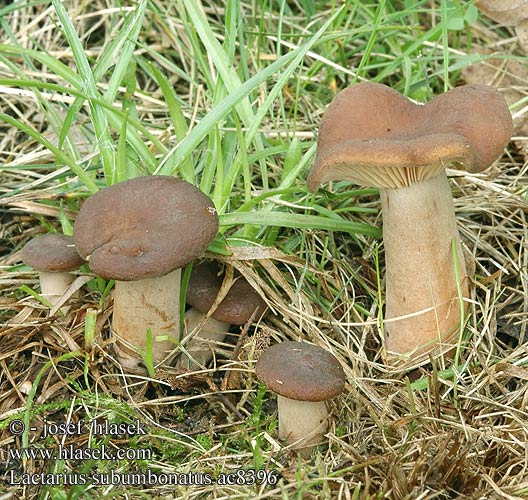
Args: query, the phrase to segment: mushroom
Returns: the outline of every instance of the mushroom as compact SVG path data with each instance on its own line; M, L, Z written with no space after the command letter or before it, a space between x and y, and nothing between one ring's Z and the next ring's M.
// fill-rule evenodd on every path
M72 237L63 234L50 233L34 238L27 243L22 250L20 256L24 263L38 270L42 297L53 306L60 300L76 277L69 272L79 268L84 262L80 255L76 251ZM60 310L65 314L69 308L63 306Z
M118 359L123 367L136 368L139 362L138 351L145 352L146 348L147 328L152 332L152 351L154 363L160 363L168 357L179 338L180 310L180 269L202 254L215 237L218 229L218 216L211 200L197 188L189 183L169 176L148 176L131 179L114 185L93 194L82 206L74 225L74 239L78 252L89 261L90 268L103 278L116 280L115 284L112 326L117 337L116 348Z
M242 275L235 278L225 296L209 315L209 311L213 308L222 287L223 279L219 276L220 268L215 261L205 261L193 267L186 293L186 302L193 307L185 313L187 329L190 333L199 328L199 332L193 337L186 347L186 351L190 356L182 355L177 366L190 369L206 365L212 357L213 350L211 344L223 341L231 325L242 325L248 322L255 313L256 320L262 316L267 305Z
M386 266L386 289L385 342L389 362L420 364L427 361L429 352L436 355L451 349L459 334L462 315L457 286L459 282L463 299L469 297L469 283L454 212L454 207L445 167L452 166L471 172L481 172L498 158L509 141L512 129L512 119L505 101L496 88L480 85L469 85L455 88L424 105L417 105L391 88L377 83L360 83L344 90L336 96L324 114L319 134L316 160L307 178L308 189L315 192L322 183L334 180L346 180L380 189ZM456 276L453 246L456 250L458 272Z
M321 442L328 425L328 413L326 401L339 395L344 390L345 374L337 359L323 348L309 344L291 341L286 341L272 346L261 355L256 365L256 375L267 387L278 395L279 438L284 440L303 457L307 458L315 446Z

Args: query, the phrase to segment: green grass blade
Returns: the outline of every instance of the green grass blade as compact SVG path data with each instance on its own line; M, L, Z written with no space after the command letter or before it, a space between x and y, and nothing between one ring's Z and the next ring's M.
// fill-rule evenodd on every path
M381 238L381 231L379 228L362 223L343 220L332 219L317 216L283 212L255 211L249 212L237 212L220 215L220 226L229 226L227 227L247 224L265 226L273 226L286 227L300 229L314 229L346 232L356 234L361 234L377 238Z
M146 0L142 0L137 6L135 10L128 15L122 27L115 36L109 46L105 48L100 59L97 62L93 71L95 81L100 81L106 72L115 64L105 92L104 97L108 102L112 102L116 96L120 85L124 78L129 66L130 62L134 55L138 37L141 29L147 3Z
M100 97L100 94L96 86L96 81L82 45L64 5L60 0L52 0L56 13L62 25L63 31L72 51L75 64L82 82L83 89L86 93L94 127L95 133L95 138L99 151L107 183L111 183L115 182L115 154L108 121L106 114L102 108L94 103L92 99Z
M360 61L356 74L355 81L357 81L358 77L363 73L365 66L370 59L373 48L377 38L379 28L382 23L383 19L383 13L385 9L386 0L379 1L379 3L374 14L374 24L367 43L363 51L363 55Z
M216 38L205 16L202 8L193 0L182 0L190 17L194 27L211 60L215 66L221 78L223 84L229 93L237 92L243 84L234 68L233 61L226 52ZM233 105L246 128L250 127L255 120L255 115L248 96L249 92L245 94ZM260 169L263 186L266 190L268 186L267 171L265 165L261 162ZM262 149L264 145L260 136L252 136L256 149ZM236 35L232 32L232 38ZM233 30L236 28L232 26Z
M268 66L241 85L235 92L231 93L226 97L206 115L178 145L171 149L157 169L157 173L165 175L173 175L176 168L171 165L171 159L175 165L180 165L183 160L195 149L219 122L232 111L233 106L241 100L275 73L279 69L293 60L298 51L292 51Z
M307 42L305 45L299 47L293 51L294 57L291 63L281 75L274 87L271 89L264 102L260 107L246 134L246 146L250 143L257 132L265 116L268 112L276 98L282 90L294 72L302 62L306 55L321 38L330 25L343 9L338 9Z
M78 74L71 70L68 66L49 55L38 51L22 47L3 44L0 44L0 54L16 56L28 56L36 60L48 68L53 73L61 78L78 90L81 91L83 87L82 81Z
M128 122L127 124L128 113L125 113L125 116L123 120L120 136L118 142L117 148L116 165L115 178L116 176L116 182L121 182L127 179L127 144L126 139L127 129Z
M238 76L230 59L216 38L204 14L203 10L198 3L193 0L183 0L186 9L193 23L194 27L210 58L217 69L228 92L231 93L236 92L242 84ZM238 101L234 105L245 126L249 127L255 117L250 103L247 94Z
M177 140L180 142L184 139L188 131L188 124L183 113L174 90L162 72L153 65L149 64L150 69L161 89L165 102L167 105L172 124L174 129ZM187 157L182 160L179 170L180 176L185 180L196 185L196 177L191 158ZM176 169L177 165L171 167Z
M314 143L302 157L300 160L295 163L292 162L291 166L287 165L285 173L283 171L283 176L280 185L280 189L286 189L292 186L307 166L315 154L317 147L318 146ZM290 154L298 154L296 151Z
M443 69L443 76L444 92L447 92L449 89L449 51L448 28L448 11L447 0L441 0L441 19L442 41Z
M129 116L127 119L128 124L127 131L127 140L129 144L139 156L147 171L151 172L158 166L153 154L145 143L145 139L140 136L143 135L146 139L151 141L156 148L162 152L166 152L166 148L160 142L140 121L134 119ZM17 88L22 87L41 89L45 89L62 94L67 94L84 99L88 97L79 90L73 89L56 84L32 80L0 79L0 84ZM123 126L124 113L99 97L92 99L94 105L100 106L106 112L111 125L116 130L121 130Z
M0 112L0 119L22 131L52 152L56 157L58 161L65 164L73 171L92 193L98 191L98 188L90 176L78 165L76 161L63 152L40 134L39 132L29 126L10 116Z

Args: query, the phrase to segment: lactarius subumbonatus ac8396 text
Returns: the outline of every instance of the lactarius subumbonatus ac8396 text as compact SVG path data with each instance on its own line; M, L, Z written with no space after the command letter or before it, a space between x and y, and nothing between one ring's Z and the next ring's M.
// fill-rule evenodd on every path
M389 362L406 361L415 364L428 360L428 353L439 354L452 348L460 330L461 316L457 279L460 283L463 297L469 297L469 285L455 217L451 191L445 171L446 167L460 168L473 173L486 169L501 155L511 136L512 120L505 100L495 88L482 85L461 86L438 96L425 105L417 105L396 91L382 84L366 82L351 86L338 94L324 114L319 133L316 159L307 179L309 190L316 191L322 183L335 180L348 180L357 184L379 188L381 195L386 272L385 341ZM458 260L458 278L455 271L455 253Z

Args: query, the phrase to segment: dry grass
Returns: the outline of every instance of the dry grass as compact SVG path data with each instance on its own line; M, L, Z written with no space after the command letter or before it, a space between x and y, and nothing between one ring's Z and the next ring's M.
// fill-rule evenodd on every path
M17 252L35 235L73 219L84 189L51 164L54 157L24 134L0 122L0 218L0 340L0 445L2 450L0 500L24 498L340 498L443 499L454 498L528 498L528 201L528 165L512 146L494 166L482 174L468 175L450 172L462 239L475 264L474 292L459 366L453 371L451 359L439 359L413 372L414 381L382 364L376 262L378 252L383 277L383 248L380 242L360 235L352 245L348 233L283 229L277 246L232 247L232 255L213 257L237 268L261 293L271 309L266 318L238 332L235 328L210 368L197 373L179 373L168 368L157 372L154 380L123 375L112 356L109 322L112 300L91 282L64 318L52 315L39 301L19 288L24 285L37 289L36 273L20 264ZM301 340L325 347L339 359L347 375L347 393L333 401L328 446L303 463L277 442L274 396L262 392L254 376L254 362L266 345L288 339ZM111 472L133 473L146 468L147 461L10 461L5 450L30 445L50 448L63 442L61 437L42 439L43 422L80 421L132 422L137 419L149 430L148 436L95 438L87 433L66 437L64 444L152 450L149 466L158 473L216 474L249 467L277 471L281 478L277 486L157 485L99 487L94 489L9 485L10 471L86 473ZM53 9L44 3L14 11L5 17L21 46L40 47L71 66L72 57L54 23ZM106 34L116 28L107 12L112 6L98 0L78 5L76 26L90 56L100 54ZM175 140L159 90L146 78L137 80L138 115L165 144L170 146ZM0 110L18 118L53 139L53 132L30 90L0 86ZM196 72L187 52L190 43L181 24L171 19L165 24L154 16L150 21L151 37L148 53L177 47L184 74ZM207 95L175 75L174 85L186 105L185 114L192 125L211 108ZM320 121L320 111L304 93L297 122L298 138L310 140ZM495 42L505 54L516 52L515 39L482 23L475 26L473 44ZM9 422L25 413L30 399L30 423L37 428L27 443L7 430ZM286 116L275 116L263 124L263 136L270 140L288 131ZM55 76L20 59L12 59L24 74L53 83ZM85 345L85 316L95 310L97 315L94 345ZM349 206L378 209L377 195L353 197ZM77 145L83 164L96 165L88 141L79 139ZM352 212L349 217L380 226L378 211ZM283 160L279 156L270 163L270 185L277 185ZM308 203L308 195L277 202L298 208ZM0 58L0 77L14 77L14 71ZM222 19L224 9L206 8L210 20ZM303 21L292 15L283 24L297 30ZM288 254L288 241L302 240L294 255ZM66 97L44 93L42 100L56 103ZM292 89L286 87L281 99L290 100ZM275 56L271 51L263 52L261 58ZM0 34L0 42L7 43L9 37ZM255 182L253 195L262 188Z

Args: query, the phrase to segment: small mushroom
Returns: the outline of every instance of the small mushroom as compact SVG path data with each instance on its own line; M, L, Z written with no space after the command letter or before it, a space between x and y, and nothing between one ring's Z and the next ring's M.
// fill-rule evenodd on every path
M469 283L456 222L451 192L444 167L460 167L470 172L480 172L492 164L501 154L511 136L512 120L505 100L495 88L481 85L469 85L455 88L424 105L417 105L396 91L382 84L366 82L349 87L336 96L324 114L319 134L317 156L307 180L308 189L315 192L322 183L334 180L346 180L380 189L382 207L386 270L386 285L385 344L392 362L418 364L427 361L430 351L433 355L450 350L458 337L461 319L453 243L456 250L462 298L469 298Z
M228 292L209 317L209 312L214 305L223 283L219 265L213 261L206 261L193 266L186 294L186 302L193 307L186 312L187 331L191 332L200 327L199 333L194 336L185 348L189 356L184 354L180 358L178 366L182 368L191 369L206 365L212 357L214 343L223 341L231 325L244 325L255 313L255 319L259 319L263 314L267 305L243 276L236 276L231 285Z
M174 349L179 338L180 305L179 301L181 273L180 269L201 255L216 236L218 228L218 216L211 200L197 188L189 183L169 176L147 176L136 178L113 185L94 194L83 204L74 225L74 240L79 253L89 261L90 268L103 278L116 280L114 293L113 330L117 336L116 349L120 363L127 368L136 368L139 362L138 350L145 353L147 328L151 330L153 359L155 364L165 360ZM160 335L167 338L156 340Z
M22 250L20 256L24 263L38 270L41 292L41 296L49 302L52 306L56 304L76 278L71 272L79 268L84 262L80 255L76 251L72 237L63 234L49 233L34 238L27 243ZM67 312L68 307L60 307L63 313Z
M303 457L307 458L314 447L322 442L328 425L328 413L326 401L342 393L345 382L345 374L337 359L331 353L320 347L300 342L286 341L272 346L261 355L256 365L256 373L259 379L272 391L278 394L279 437L284 440Z

